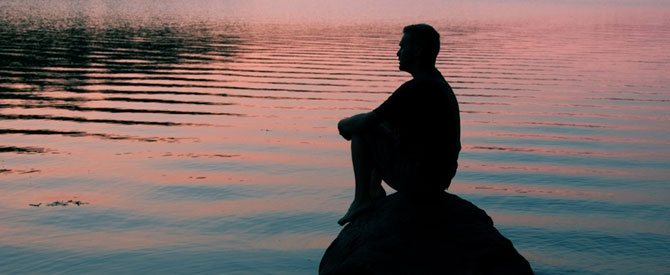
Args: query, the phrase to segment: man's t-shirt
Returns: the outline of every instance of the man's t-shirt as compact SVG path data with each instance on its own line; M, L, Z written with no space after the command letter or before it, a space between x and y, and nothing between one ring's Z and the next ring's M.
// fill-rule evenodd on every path
M460 138L460 120L458 103L452 89L439 71L435 68L433 71L420 75L400 86L389 98L373 111L385 121L389 122L398 132L401 150L411 159L436 172L456 169L458 155L461 149Z

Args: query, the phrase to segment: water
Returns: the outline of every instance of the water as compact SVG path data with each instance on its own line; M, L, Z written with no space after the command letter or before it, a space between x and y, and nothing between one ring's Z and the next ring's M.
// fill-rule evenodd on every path
M315 273L324 250L341 228L335 224L353 197L353 180L347 143L337 135L335 124L343 117L374 108L410 76L398 71L395 54L403 25L424 20L436 26L444 38L438 66L455 89L462 111L462 151L459 171L450 191L475 203L491 215L499 229L530 262L537 274L667 274L670 245L670 103L669 8L661 2L598 4L469 3L423 1L428 6L398 2L382 7L375 1L342 5L293 1L283 7L272 1L239 2L195 1L62 1L0 1L0 273L88 272L120 273ZM46 204L69 199L82 205L52 206Z

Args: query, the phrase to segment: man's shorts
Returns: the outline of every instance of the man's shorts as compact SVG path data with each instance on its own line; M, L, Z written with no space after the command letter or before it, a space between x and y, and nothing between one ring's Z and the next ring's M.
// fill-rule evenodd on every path
M375 167L381 175L383 180L391 187L400 192L409 193L419 193L443 191L449 187L451 180L455 176L456 167L441 169L429 168L410 153L405 144L402 144L399 129L388 123L383 123L363 134L363 139L369 147Z

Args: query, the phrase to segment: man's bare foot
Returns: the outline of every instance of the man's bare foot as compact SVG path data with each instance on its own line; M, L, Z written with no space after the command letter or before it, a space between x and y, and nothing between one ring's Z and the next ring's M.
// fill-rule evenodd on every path
M359 202L355 200L354 201L350 206L350 207L347 212L338 222L339 225L343 226L357 217L358 215L371 207L372 207L372 203L369 199L363 202Z

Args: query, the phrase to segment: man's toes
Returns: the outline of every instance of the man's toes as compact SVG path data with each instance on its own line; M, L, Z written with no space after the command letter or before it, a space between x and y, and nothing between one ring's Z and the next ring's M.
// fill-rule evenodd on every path
M343 225L351 221L356 218L359 214L372 206L372 202L366 201L368 202L360 203L352 203L352 204L345 215L339 220L338 219L338 224Z

